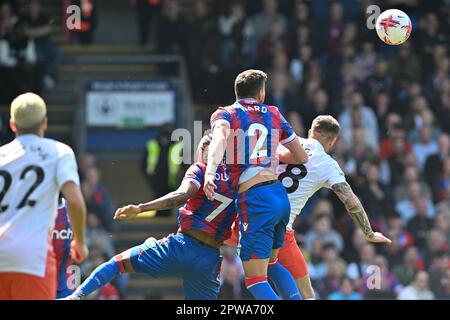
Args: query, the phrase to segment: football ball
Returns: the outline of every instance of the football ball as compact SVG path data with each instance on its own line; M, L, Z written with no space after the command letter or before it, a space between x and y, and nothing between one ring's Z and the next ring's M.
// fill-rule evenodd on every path
M383 12L379 16L376 21L376 31L380 39L384 42L389 45L399 45L405 42L410 36L412 29L412 25L410 20L407 14L400 10L396 9L390 9Z

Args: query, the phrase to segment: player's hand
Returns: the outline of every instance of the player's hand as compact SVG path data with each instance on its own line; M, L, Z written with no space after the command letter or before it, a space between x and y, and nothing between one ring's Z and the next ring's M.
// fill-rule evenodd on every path
M74 239L71 243L70 253L71 257L75 262L79 264L85 260L89 253L89 249L88 248L85 244L81 244L75 240Z
M203 189L207 198L211 201L214 199L215 195L215 191L214 191L217 187L215 183L214 184L215 179L215 175L213 174L206 174L205 177L204 185Z
M136 205L128 205L121 208L117 209L113 219L116 220L122 220L135 218L141 211L140 207Z
M374 233L368 236L366 236L366 240L373 243L391 243L392 241L383 235L384 234L378 232L374 232Z

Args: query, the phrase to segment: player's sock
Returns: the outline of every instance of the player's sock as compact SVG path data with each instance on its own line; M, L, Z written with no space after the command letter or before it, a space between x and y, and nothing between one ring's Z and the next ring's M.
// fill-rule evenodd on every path
M104 286L104 285L108 283L114 278L120 274L121 270L120 266L116 258L112 258L112 259L96 268L93 272L76 290L71 296L70 298L77 299L83 299L93 292Z
M281 300L278 296L267 281L267 276L262 276L258 277L245 277L245 284L247 288L252 294L256 300Z
M276 260L274 263L269 263L268 271L268 275L271 280L274 284L279 293L284 300L300 300L301 297L294 279L287 269L284 267Z

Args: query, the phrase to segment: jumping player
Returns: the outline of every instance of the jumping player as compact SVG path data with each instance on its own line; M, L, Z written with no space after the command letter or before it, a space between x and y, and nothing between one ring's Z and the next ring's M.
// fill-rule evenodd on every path
M71 242L73 238L73 233L68 214L66 202L64 198L60 196L57 216L55 222L55 226L52 231L52 243L56 261L57 279L57 286L56 297L57 299L65 297L74 292L73 288L69 288L67 281L68 269L73 262L73 260L70 255Z
M304 163L309 158L298 141L292 128L280 113L277 107L264 104L267 75L260 70L247 70L238 75L235 81L236 102L230 106L218 108L211 118L211 127L213 131L213 138L209 150L208 165L205 177L204 190L209 199L214 199L216 186L214 180L217 169L224 157L227 165L239 171L239 185L238 208L242 238L240 240L240 256L243 262L246 286L256 299L280 299L267 281L267 274L272 279L281 295L285 299L298 299L299 295L294 280L286 269L277 262L278 249L283 245L286 226L289 219L290 205L285 191L275 174L277 159L276 147L280 144L285 145L293 156L294 163ZM271 263L268 271L269 259Z
M44 299L56 299L56 264L52 248L50 233L54 226L58 204L58 197L60 190L66 199L73 228L74 239L71 244L72 258L79 263L89 254L85 242L85 227L86 209L79 185L79 178L74 153L70 147L54 140L44 138L44 133L47 128L46 105L40 96L30 93L18 96L12 103L10 127L16 135L16 139L0 148L0 300L21 299L29 300Z
M328 153L336 142L340 129L339 123L332 116L322 115L313 120L308 139L299 138L303 147L308 152L309 160L304 164L280 164L277 169L278 177L286 188L291 206L291 214L287 228L284 245L279 252L279 261L294 277L303 299L315 299L305 260L296 242L292 226L295 220L308 200L315 192L324 187L332 189L343 203L355 223L364 233L367 240L376 243L390 243L391 241L380 233L373 231L366 213L358 197L354 194L338 164ZM290 162L289 152L280 145L280 161Z
M181 277L183 281L183 288L185 299L204 300L215 300L218 296L220 284L218 279L221 260L219 249L223 242L230 237L232 224L236 216L235 198L237 194L239 176L234 173L232 168L222 165L218 166L214 181L217 186L217 195L213 202L209 201L205 195L202 188L205 176L206 164L199 162L194 164L188 169L180 186L177 190L153 201L143 204L126 206L117 210L114 218L120 220L138 217L140 213L153 210L165 210L185 205L179 209L178 224L179 228L178 232L160 240L149 238L143 244L130 249L114 257L109 261L98 267L91 275L67 300L78 300L83 299L89 294L103 286L121 273L144 272L155 278L171 276ZM199 146L199 152L203 154L210 141L211 137L204 137Z

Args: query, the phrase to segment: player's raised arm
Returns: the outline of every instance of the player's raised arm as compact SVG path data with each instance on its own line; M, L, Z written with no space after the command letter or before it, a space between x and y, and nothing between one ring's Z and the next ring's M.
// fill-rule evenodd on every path
M74 240L71 246L71 254L73 259L78 263L82 262L88 256L88 251L85 240L86 212L86 207L80 188L75 182L69 181L62 186L61 191L67 203L67 209L71 223L74 236Z
M156 210L165 210L179 207L183 204L198 191L200 185L196 183L191 180L184 180L178 189L164 196L149 202L141 204L135 205L128 205L118 209L117 210L114 216L114 219L119 220L130 219L138 217L140 213Z
M209 200L214 199L216 186L214 182L218 165L222 162L227 145L227 140L230 134L229 114L224 110L219 109L212 115L211 122L213 132L212 133L212 139L209 146L207 162L208 163L206 171L204 187L203 188L205 193Z
M330 187L339 198L345 206L348 212L354 221L364 233L367 240L371 242L378 243L391 243L391 240L387 238L382 234L378 232L374 232L371 227L370 222L366 213L358 197L354 193L350 186L347 182L343 182L335 184Z
M293 141L289 143L284 145L288 150L284 150L278 151L278 157L281 162L289 164L303 164L308 162L309 158L307 153L304 149L299 140L300 139L294 139Z

